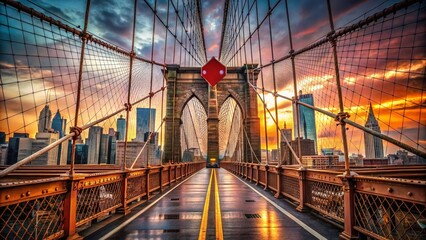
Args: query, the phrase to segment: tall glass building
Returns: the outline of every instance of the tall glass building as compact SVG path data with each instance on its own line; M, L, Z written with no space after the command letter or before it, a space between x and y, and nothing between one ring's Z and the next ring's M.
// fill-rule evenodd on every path
M119 116L121 117L117 119L117 123L118 139L116 140L124 140L125 136L126 122L125 117L124 119L122 115Z
M136 133L136 139L140 141L144 141L144 134L147 132L153 132L155 131L155 127L156 109L144 108L137 108L137 112Z
M304 106L299 106L299 114L300 132L300 136L304 139L310 139L314 141L315 151L315 155L317 152L317 138L315 120L315 113L313 109L308 108ZM310 105L315 106L314 103L313 95L311 94L303 94L300 90L299 95L299 101ZM294 134L295 138L297 137L298 127L296 123L296 116L295 107L293 104L294 122Z
M89 128L89 134L88 139L86 143L88 146L88 159L87 163L90 164L99 164L100 154L100 152L103 128L99 126L93 126Z

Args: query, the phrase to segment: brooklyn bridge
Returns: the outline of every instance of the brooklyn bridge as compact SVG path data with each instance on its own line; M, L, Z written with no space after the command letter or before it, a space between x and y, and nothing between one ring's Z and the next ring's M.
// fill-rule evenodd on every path
M419 0L299 1L277 0L132 0L124 1L78 0L74 1L0 0L0 239L426 239L426 2Z

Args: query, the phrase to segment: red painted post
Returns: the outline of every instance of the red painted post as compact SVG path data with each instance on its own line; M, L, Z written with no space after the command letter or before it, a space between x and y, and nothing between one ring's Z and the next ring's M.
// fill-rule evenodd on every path
M118 208L117 211L118 213L122 213L125 215L126 215L131 212L130 211L127 206L127 199L128 179L130 175L130 172L127 168L123 174L122 187L122 194L121 199L122 203L122 207Z
M299 206L295 209L300 212L304 212L308 210L307 209L305 206L306 196L306 170L304 167L300 167L298 170L299 176L299 202Z
M267 190L268 188L268 175L269 165L265 165L265 183L264 190Z
M355 221L355 198L354 200L355 190L353 178L356 174L352 173L349 175L339 175L339 178L341 178L343 184L344 198L344 230L339 236L340 239L354 239L358 238L357 233L354 229Z
M149 199L150 191L150 176L149 171L150 173L150 168L151 167L147 166L146 177L146 195L147 199Z
M69 239L76 239L80 238L78 234L76 233L77 211L77 199L79 183L80 179L81 180L85 178L77 175L72 175L74 176L70 176L69 184L69 188L67 192L66 196L64 200L64 233L66 238Z
M256 170L256 185L260 184L259 183L259 165L257 165L255 166Z
M254 173L253 168L253 164L249 163L249 167L250 175L249 181L252 182L253 180L253 171Z
M172 178L171 174L172 168L171 164L170 166L169 164L168 173L168 180L169 178L168 184L169 188L171 186Z
M165 166L161 165L159 170L160 170L159 178L160 192L163 192L163 173L164 167Z
M281 191L281 178L282 168L283 167L279 166L274 167L276 168L277 175L276 180L277 191L275 195L273 196L276 198L280 198L282 196Z

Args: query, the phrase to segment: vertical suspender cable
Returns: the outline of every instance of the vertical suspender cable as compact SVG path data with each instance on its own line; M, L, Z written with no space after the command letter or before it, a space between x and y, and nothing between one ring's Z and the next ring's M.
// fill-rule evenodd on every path
M77 96L75 113L74 124L74 131L78 131L79 133L78 135L74 135L72 142L71 160L70 173L71 176L74 175L75 162L76 142L77 139L81 132L81 129L79 132L78 123L78 119L80 107L81 95L82 82L82 78L84 59L84 55L86 43L87 39L88 41L89 36L87 33L87 28L90 10L90 6L91 0L87 0L85 15L83 32L81 36L80 36L82 40L82 44L80 58L79 72L78 79Z

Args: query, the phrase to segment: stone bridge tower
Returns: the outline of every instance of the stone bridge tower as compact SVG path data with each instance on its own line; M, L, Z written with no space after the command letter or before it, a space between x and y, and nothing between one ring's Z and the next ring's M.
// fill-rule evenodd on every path
M243 117L243 123L252 147L258 159L260 159L261 146L260 139L260 121L258 116L257 99L257 93L247 84L247 76L249 81L256 85L258 75L259 71L254 68L258 65L245 65L241 68L233 67L228 67L226 77L214 87L210 88L208 83L200 75L201 68L195 67L181 67L178 65L168 65L164 73L168 82L167 92L167 100L165 126L165 139L164 146L165 156L164 161L167 162L171 160L175 162L181 162L181 138L180 134L181 116L186 105L189 100L195 97L201 102L208 117L207 121L208 135L208 158L214 158L218 159L219 155L218 134L219 121L218 116L220 109L227 98L232 97L238 104L241 109ZM248 162L254 162L255 158L253 157L246 137L243 136L243 144L244 152L243 161Z

